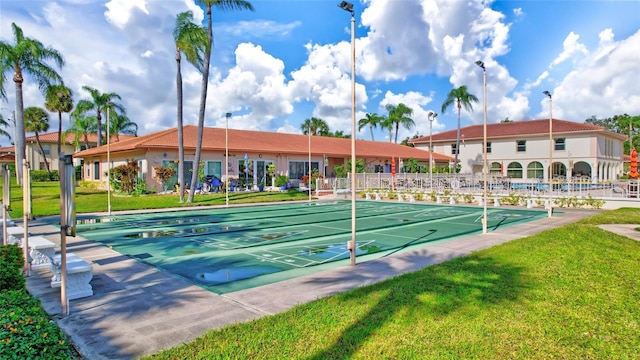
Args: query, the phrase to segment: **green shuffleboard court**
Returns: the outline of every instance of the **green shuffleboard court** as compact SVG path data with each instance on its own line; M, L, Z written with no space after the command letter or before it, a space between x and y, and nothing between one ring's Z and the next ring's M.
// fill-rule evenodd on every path
M121 253L180 277L192 283L219 294L250 288L350 264L347 242L351 240L351 201L327 201L253 206L106 216L78 216L77 234L87 239L97 241ZM361 201L356 204L357 224L357 262L361 262L386 256L429 244L445 241L458 237L481 233L483 208L477 207ZM500 228L545 217L547 211L489 208L488 213L488 231Z

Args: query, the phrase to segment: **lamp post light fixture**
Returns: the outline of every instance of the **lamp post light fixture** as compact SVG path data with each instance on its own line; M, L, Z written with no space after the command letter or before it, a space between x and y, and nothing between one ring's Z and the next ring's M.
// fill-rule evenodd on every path
M548 211L548 217L552 217L553 209L552 191L553 189L552 181L553 165L553 158L552 156L553 152L553 148L552 123L552 96L550 92L546 90L542 93L549 97L549 169L548 176L549 188Z
M232 115L231 111L225 114L226 121L225 134L225 178L224 182L225 186L225 203L227 208L229 205L229 172L228 174L229 166L229 162L228 129L229 119Z
M483 189L483 211L482 230L483 234L487 234L487 195L488 179L487 148L487 113L486 90L486 70L485 65L483 61L479 60L475 62L478 66L482 68L483 72L483 180L484 184Z
M356 127L356 106L355 83L355 20L353 4L347 1L342 1L338 6L351 14L351 66L352 64L351 73L352 110L351 129L352 127L351 141L351 185L352 229L351 240L347 247L350 252L350 263L352 266L356 265L356 180L356 158L355 149Z
M433 182L432 177L433 167L432 165L433 161L432 134L432 124L433 122L436 118L438 114L430 110L427 114L429 122L429 171L430 189L432 189Z

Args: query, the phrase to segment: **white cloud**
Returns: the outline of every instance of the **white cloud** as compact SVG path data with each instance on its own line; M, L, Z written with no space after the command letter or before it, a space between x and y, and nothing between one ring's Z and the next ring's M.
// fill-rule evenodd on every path
M640 58L638 51L640 47L640 30L625 40L614 42L609 29L600 35L610 40L601 42L598 48L576 66L574 70L568 73L552 91L554 117L582 121L594 115L599 118L611 117L625 113L632 115L640 114L640 69L638 65Z
M148 15L149 13L146 7L146 0L111 0L105 4L108 10L104 12L107 20L119 28L123 29L132 15L131 12L135 10L139 10Z
M578 54L589 55L585 45L578 42L580 36L572 31L565 39L563 43L563 51L559 54L557 58L553 60L550 66L553 67Z

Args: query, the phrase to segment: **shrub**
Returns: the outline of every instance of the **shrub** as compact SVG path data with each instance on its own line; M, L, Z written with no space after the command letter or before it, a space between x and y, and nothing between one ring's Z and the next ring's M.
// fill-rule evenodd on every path
M166 191L167 181L176 174L176 169L173 167L154 166L154 170L155 174L154 174L153 178L161 183L163 191Z
M32 181L36 181L40 182L47 181L59 181L59 175L57 170L54 170L50 172L50 173L45 170L33 170L30 172Z
M22 273L22 268L24 264L22 249L16 245L8 245L6 246L0 246L0 290L17 290L25 288L25 279Z
M287 186L287 184L289 181L289 177L285 175L280 174L275 177L274 186L278 187Z
M90 189L97 189L99 186L99 182L95 181L84 180L80 180L79 182L78 180L78 187Z
M123 191L123 193L130 194L134 191L138 178L138 173L139 169L138 165L136 161L129 161L127 164L118 166L112 169L110 179L111 184L115 190Z
M74 351L70 341L58 327L48 316L42 307L39 301L26 292L23 285L23 289L0 291L0 359L42 359L53 360L74 358Z

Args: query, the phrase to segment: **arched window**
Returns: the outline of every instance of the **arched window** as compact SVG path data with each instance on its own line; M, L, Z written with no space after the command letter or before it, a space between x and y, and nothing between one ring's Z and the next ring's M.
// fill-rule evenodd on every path
M535 161L529 164L527 168L527 178L530 179L543 179L544 177L544 169L542 163Z
M490 174L493 175L497 176L502 175L502 168L500 163L498 162L492 162L490 166Z
M508 165L507 170L507 177L512 178L523 178L523 172L522 165L517 162L513 162Z

